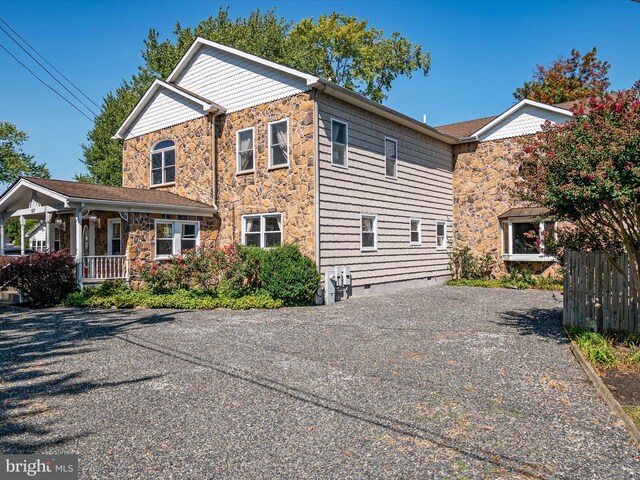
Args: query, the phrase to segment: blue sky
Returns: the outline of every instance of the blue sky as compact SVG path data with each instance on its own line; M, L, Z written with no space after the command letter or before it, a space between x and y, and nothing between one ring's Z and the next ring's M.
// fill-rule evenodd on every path
M254 1L230 2L232 16L244 16L257 6L263 10L275 6L279 15L294 20L336 11L370 20L370 24L389 33L397 30L432 53L432 68L429 76L397 79L385 104L419 120L426 112L428 124L436 125L496 114L508 108L513 102L512 91L531 77L536 63L546 64L560 55L567 56L573 47L585 52L596 45L600 58L611 62L610 78L614 89L630 87L640 76L640 4L629 0L593 1L413 1L380 2L368 1L302 1L270 2ZM0 16L99 105L105 94L134 73L141 60L142 42L151 26L158 29L162 37L169 37L177 20L184 26L192 26L228 4L209 1L57 1L0 1ZM48 165L54 178L69 179L83 170L81 147L92 124L29 74L4 52L0 50L0 120L14 123L32 137L23 149ZM0 43L18 55L19 49L0 31Z

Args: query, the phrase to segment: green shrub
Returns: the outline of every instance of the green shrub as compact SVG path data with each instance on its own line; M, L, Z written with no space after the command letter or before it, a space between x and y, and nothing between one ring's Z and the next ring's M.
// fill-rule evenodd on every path
M296 245L283 245L264 252L261 257L260 268L260 279L262 288L274 298L282 300L285 305L308 305L313 302L320 282L320 275L314 262L302 254Z
M603 366L612 366L616 365L618 361L614 350L608 340L598 333L588 329L571 327L568 330L571 336L587 358L596 365Z
M491 278L493 269L495 268L496 262L491 252L480 256L474 255L469 247L454 248L450 256L450 267L454 279L458 280L463 279L487 279Z

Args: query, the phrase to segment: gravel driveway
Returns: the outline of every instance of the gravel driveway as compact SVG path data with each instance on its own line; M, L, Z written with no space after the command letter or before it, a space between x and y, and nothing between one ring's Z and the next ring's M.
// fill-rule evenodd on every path
M638 478L640 456L617 417L601 401L572 356L560 326L560 295L549 292L433 287L394 295L352 299L333 306L245 312L127 311L90 311L59 309L25 313L0 313L0 451L7 452L79 453L82 478L194 478L581 478Z

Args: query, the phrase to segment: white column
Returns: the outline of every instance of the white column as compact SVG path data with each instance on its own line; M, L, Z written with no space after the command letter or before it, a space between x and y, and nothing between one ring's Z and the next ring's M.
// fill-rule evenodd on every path
M4 218L0 218L0 255L4 255L5 253L5 245L4 241L5 235L5 220Z
M82 287L82 267L83 259L82 261L83 253L82 230L82 208L75 208L75 238L76 254L77 276L77 282L80 287Z
M52 214L50 213L45 213L45 251L50 252L51 250L51 224Z
M25 218L21 214L20 219L20 239L21 255L25 255L25 226L26 222Z

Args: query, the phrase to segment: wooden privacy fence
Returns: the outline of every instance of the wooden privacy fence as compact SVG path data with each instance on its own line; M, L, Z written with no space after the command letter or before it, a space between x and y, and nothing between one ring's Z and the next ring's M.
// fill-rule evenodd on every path
M583 252L569 251L565 253L564 278L563 319L564 325L569 326L596 328L600 331L639 331L638 318L638 294L626 286L622 276L602 254L594 252ZM618 261L623 271L630 278L629 265L627 255L623 254Z

